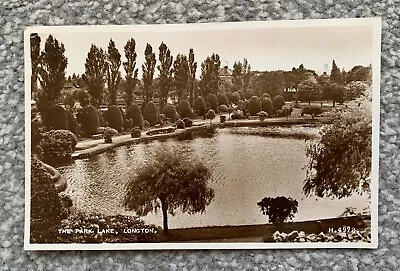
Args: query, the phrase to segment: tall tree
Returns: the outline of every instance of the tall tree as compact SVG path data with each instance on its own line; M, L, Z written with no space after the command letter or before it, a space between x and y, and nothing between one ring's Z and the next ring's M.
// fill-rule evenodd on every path
M194 98L197 97L194 92L195 92L195 76L197 69L197 62L195 62L194 56L194 52L192 48L189 51L188 63L189 67L189 102L192 108L193 108L194 102Z
M219 75L220 65L220 59L218 54L212 54L212 56L207 58L202 62L201 67L201 83L200 85L203 98L204 100L210 94L215 94L218 92L220 79Z
M145 102L148 102L152 100L153 96L153 91L152 87L155 68L156 63L156 59L155 54L152 49L151 45L147 43L145 51L145 62L142 66L142 73L143 85L145 100Z
M104 88L104 84L106 68L106 56L103 50L95 45L92 44L86 59L85 68L85 72L84 76L86 85L87 85L88 91L91 97L92 103L97 109L102 103L103 94Z
M234 91L237 91L243 89L243 80L242 76L243 68L242 64L240 61L238 62L235 61L233 65L232 78L232 83L234 87Z
M162 42L160 46L159 47L159 64L157 67L159 71L159 85L158 83L159 89L159 104L160 112L162 112L162 110L166 104L167 102L168 94L171 88L172 75L172 71L171 67L173 62L173 58L170 51L167 46L167 45Z
M176 90L176 94L178 98L178 102L187 98L187 90L189 79L189 64L186 55L178 54L174 63L173 72L174 70L174 85Z
M65 55L65 49L63 43L59 43L57 39L53 38L50 34L46 40L44 51L41 52L40 57L40 62L38 70L38 76L40 84L43 90L43 93L46 99L50 103L55 103L58 98L66 80L65 75L65 71L68 63L67 59Z
M251 67L246 58L244 58L242 68L243 68L242 72L243 90L245 92L249 86L250 85L251 73Z
M332 65L331 73L330 75L330 79L331 83L341 84L342 80L341 79L341 72L339 68L337 66L335 62L335 60L333 60Z
M121 79L121 75L119 70L121 63L121 56L118 50L115 45L115 42L111 39L110 39L108 47L108 51L106 65L106 72L107 83L109 95L109 105L116 105L117 103L117 98L118 86Z
M163 216L163 223L164 233L168 235L168 213L173 215L178 209L182 212L191 214L204 212L207 205L209 205L214 197L214 193L213 189L208 187L208 180L210 177L210 172L206 166L199 160L189 157L179 149L170 149L162 148L155 151L154 158L137 170L136 177L131 179L128 183L127 188L127 192L124 201L125 205L128 209L133 210L139 215L146 215L152 211L156 212L161 209Z
M126 96L126 109L128 109L132 103L133 101L133 93L136 87L137 83L138 72L138 68L136 68L136 62L137 54L135 50L136 44L135 40L132 37L131 39L127 41L126 46L125 44L124 49L126 60L126 62L123 62L123 66L126 74L125 79L126 77L126 84L125 88Z
M31 90L32 98L36 98L37 92L38 71L40 66L39 67L40 61L40 44L41 40L40 36L36 33L32 33L30 36L30 42L31 62L31 72L32 70L31 79Z
M370 190L372 150L372 115L370 109L370 104L362 104L360 107L347 109L333 117L332 125L326 126L321 130L321 139L317 142L310 142L306 148L306 154L309 160L306 166L306 179L304 183L303 190L306 195L314 194L319 197L336 197L341 198L350 196L355 192L359 194Z

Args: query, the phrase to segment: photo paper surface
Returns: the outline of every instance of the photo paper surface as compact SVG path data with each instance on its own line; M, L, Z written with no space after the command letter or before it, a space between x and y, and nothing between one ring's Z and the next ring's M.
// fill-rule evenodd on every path
M316 20L162 25L104 26L40 26L28 28L25 32L26 130L26 193L25 250L242 249L297 248L376 248L378 243L377 214L378 197L380 45L381 18Z

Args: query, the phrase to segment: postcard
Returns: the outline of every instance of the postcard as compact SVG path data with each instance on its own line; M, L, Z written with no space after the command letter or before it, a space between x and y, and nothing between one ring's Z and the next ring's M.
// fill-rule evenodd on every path
M105 26L33 26L25 30L26 147L26 191L25 250L149 250L172 249L235 249L378 248L378 213L379 106L381 18L338 19L219 23Z

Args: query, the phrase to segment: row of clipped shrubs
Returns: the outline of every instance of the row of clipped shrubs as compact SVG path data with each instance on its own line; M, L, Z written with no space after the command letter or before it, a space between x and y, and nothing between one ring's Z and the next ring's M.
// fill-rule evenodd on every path
M162 112L159 112L157 105L153 102L146 103L141 106L133 104L127 109L126 114L116 105L110 106L106 112L102 115L93 105L86 105L79 111L75 117L71 109L65 109L59 105L51 105L43 115L42 118L47 130L68 130L78 135L80 131L86 136L90 136L97 133L98 126L108 126L120 132L124 129L130 129L134 127L142 128L147 125L152 126L168 121L174 124L178 118L192 118L196 115L204 117L208 110L212 109L216 112L222 112L231 113L232 109L228 104L233 103L237 105L239 109L251 115L255 115L261 111L267 112L268 116L272 116L276 111L280 110L285 103L283 97L278 95L272 101L266 93L260 98L253 96L249 100L242 100L238 92L229 93L230 100L227 95L221 93L208 95L205 102L202 97L197 97L192 108L187 100L183 100L176 106L169 104L166 105Z

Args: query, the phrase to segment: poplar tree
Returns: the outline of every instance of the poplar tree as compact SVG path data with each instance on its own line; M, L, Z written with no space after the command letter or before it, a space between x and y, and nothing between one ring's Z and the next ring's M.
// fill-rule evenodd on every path
M174 85L176 90L176 94L178 98L178 102L187 98L187 88L189 80L190 75L189 72L189 64L186 56L181 54L178 54L175 61L174 62L174 69L173 67L174 75Z
M91 97L92 103L95 107L99 108L102 103L103 94L104 88L104 84L106 68L106 56L103 50L95 45L92 44L86 59L85 68L85 72L84 76L86 85L87 85L88 91Z
M155 68L156 63L156 59L155 54L152 49L151 45L147 43L145 51L145 62L142 66L142 75L144 94L145 102L148 102L152 100L153 96L153 91L152 87Z
M194 57L194 52L192 48L189 51L188 63L189 67L189 102L192 108L193 108L195 95L194 91L195 87L195 76L197 69L197 62L195 62Z
M119 70L121 63L121 56L118 50L115 45L115 43L111 38L108 47L108 51L106 65L106 72L107 83L109 95L109 105L116 105L117 103L117 98L118 86L121 79L121 75Z
M49 35L45 42L45 46L44 50L40 53L40 61L38 69L38 76L40 84L43 90L43 94L49 103L55 103L60 94L66 80L65 76L65 72L68 62L67 58L65 56L65 51L64 44L59 42L51 35Z
M168 93L171 88L171 83L172 71L171 67L173 62L173 58L170 51L167 46L167 45L162 42L160 46L159 47L159 64L157 67L160 73L159 76L159 103L160 113L162 110L167 103Z
M127 41L126 46L125 44L124 49L126 60L123 64L124 69L126 74L125 79L126 77L126 84L125 88L126 96L126 109L128 109L133 102L133 93L136 87L137 83L138 72L138 68L136 68L136 62L137 54L135 50L136 44L135 40L132 37L131 39Z

